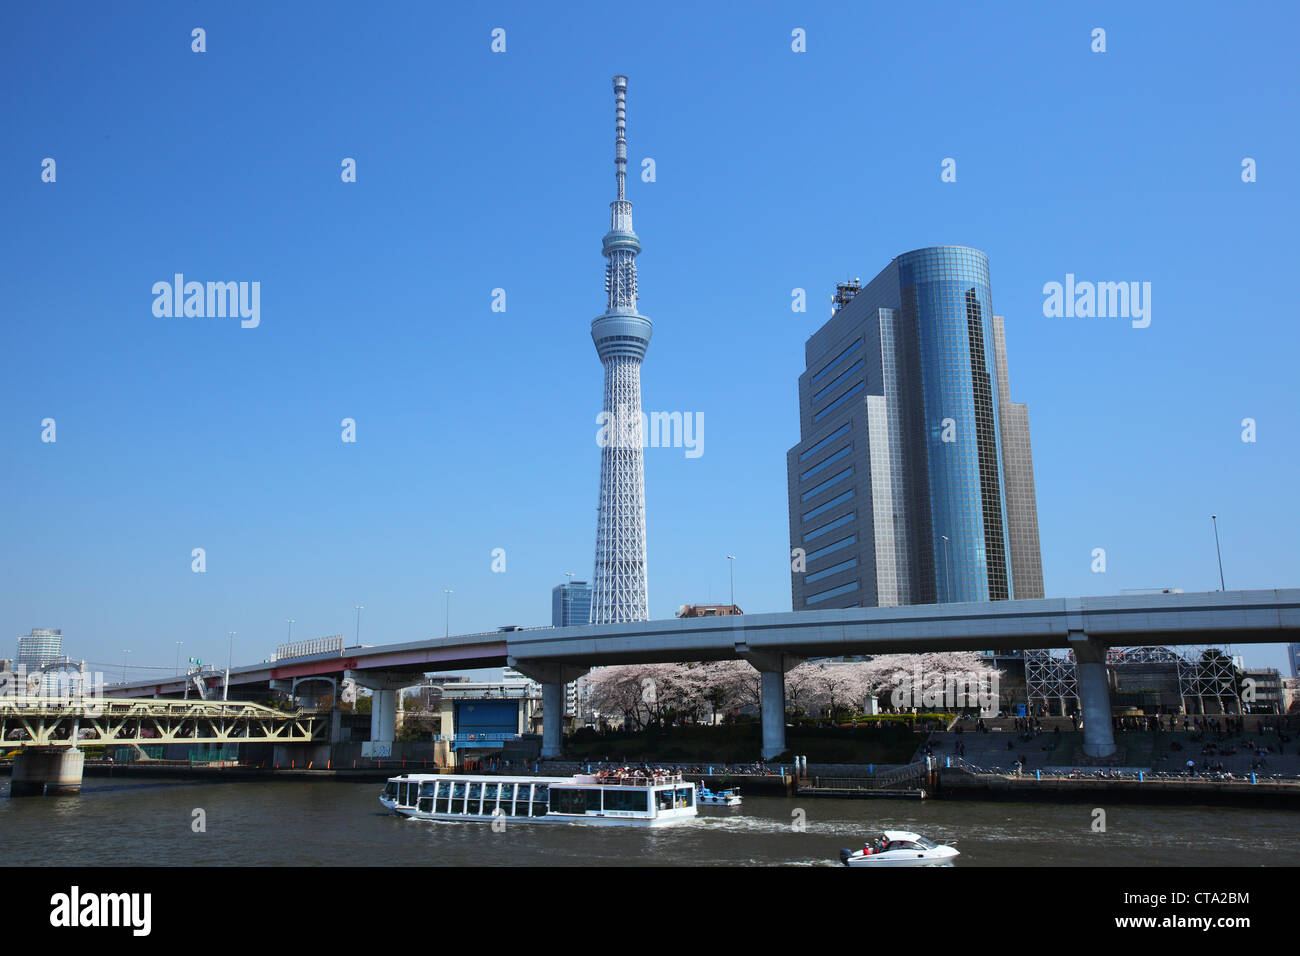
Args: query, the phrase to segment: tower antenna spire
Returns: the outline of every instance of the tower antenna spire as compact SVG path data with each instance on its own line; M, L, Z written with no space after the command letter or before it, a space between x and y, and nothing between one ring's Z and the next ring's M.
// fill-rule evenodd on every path
M625 200L625 187L627 155L625 134L626 130L626 108L625 101L627 85L627 77L623 75L617 75L613 79L616 101L616 146L615 157L617 188L617 200Z

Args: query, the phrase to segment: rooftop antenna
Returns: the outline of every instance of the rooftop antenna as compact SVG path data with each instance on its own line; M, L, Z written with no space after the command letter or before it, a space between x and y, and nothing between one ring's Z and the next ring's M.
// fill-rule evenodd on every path
M625 100L627 85L627 77L623 75L618 75L613 78L614 89L616 96L616 159L617 199L621 201L625 199L625 186L627 155L627 151L625 135L626 128L625 124L626 116Z

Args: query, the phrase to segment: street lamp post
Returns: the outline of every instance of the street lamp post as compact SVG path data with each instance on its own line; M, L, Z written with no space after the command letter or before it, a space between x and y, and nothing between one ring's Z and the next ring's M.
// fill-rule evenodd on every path
M179 666L179 657L181 649L183 646L183 641L178 641L176 643L177 647L175 669L175 674L180 675Z
M356 605L353 609L357 612L356 635L356 646L360 647L359 635L359 631L361 611L364 609L364 605Z
M449 638L449 603L450 595L454 592L450 589L442 589L445 596L445 636Z
M296 622L295 619L285 619L288 626L288 642L291 643L292 641L292 624Z
M944 542L945 560L945 598L944 603L950 603L951 599L950 594L950 564L949 537L946 535L941 535Z
M123 685L127 682L127 655L131 652L125 648L123 651L122 680Z
M734 612L735 605L734 598L734 567L735 555L727 555L730 571L730 602L731 608Z
M230 677L230 673L233 655L233 638L237 632L231 631L227 633L229 638L228 655L228 662L223 683L223 701L228 701L228 688Z
M1218 560L1218 565L1220 577L1221 591L1225 591L1221 554L1219 539L1217 532L1217 515L1211 515L1212 523L1214 528L1214 532L1216 545L1216 553Z

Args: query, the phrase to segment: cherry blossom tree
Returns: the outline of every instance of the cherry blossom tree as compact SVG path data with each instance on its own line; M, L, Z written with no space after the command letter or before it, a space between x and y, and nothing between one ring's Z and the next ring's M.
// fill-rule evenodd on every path
M834 717L838 712L864 710L868 698L900 699L903 709L934 707L943 709L992 694L995 700L999 673L978 653L964 651L882 655L863 661L805 661L787 673L785 682L787 708ZM759 705L760 678L757 670L743 660L610 666L594 669L586 679L590 704L599 712L621 715L633 728L684 722L716 722L719 714Z

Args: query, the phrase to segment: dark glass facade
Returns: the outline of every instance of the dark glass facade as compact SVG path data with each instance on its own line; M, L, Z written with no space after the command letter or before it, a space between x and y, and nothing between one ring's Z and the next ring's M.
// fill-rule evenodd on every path
M927 494L931 543L935 563L933 587L939 602L1005 600L1011 596L1011 575L1002 488L997 386L990 359L994 352L992 299L987 256L977 250L961 247L935 247L904 254L897 259L903 319L916 333L921 408L911 439L923 441L927 459L928 485L922 492Z
M552 625L556 627L564 627L572 625L582 625L590 623L591 613L592 593L590 585L583 581L572 581L552 588Z
M833 317L807 341L805 370L799 381L801 442L787 453L793 605L796 610L854 606L887 606L1042 597L1042 582L1026 407L1009 401L1003 319L994 315L987 257L975 248L947 246L921 249L898 256L867 285L847 284L837 290Z

